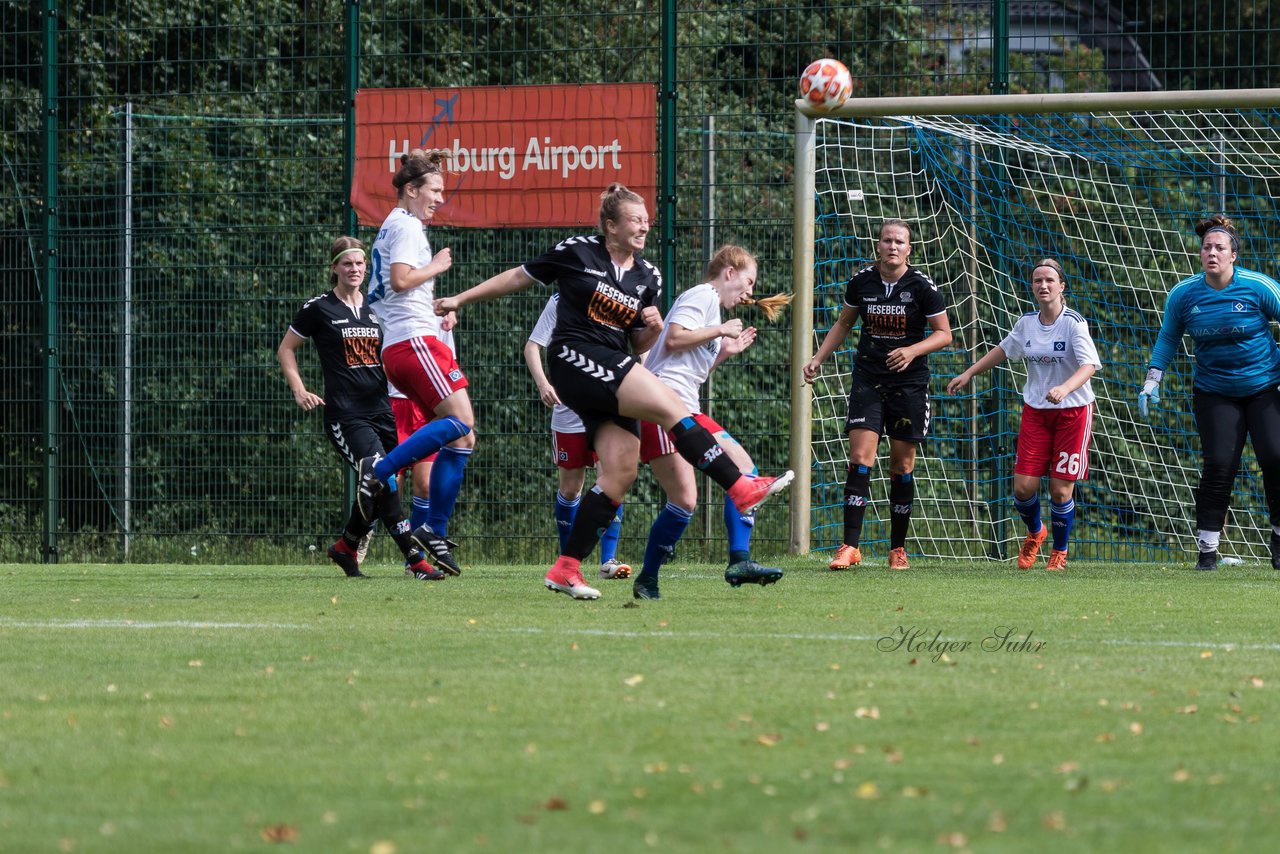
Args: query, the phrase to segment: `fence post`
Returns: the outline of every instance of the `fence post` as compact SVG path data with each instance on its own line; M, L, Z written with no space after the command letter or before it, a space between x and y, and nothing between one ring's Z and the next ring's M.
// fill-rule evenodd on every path
M355 138L355 94L359 84L360 45L359 32L359 0L347 0L345 19L345 42L346 64L344 125L344 157L343 180L345 214L344 221L344 234L355 236L357 225L357 217L350 201L350 194L354 176Z
M677 5L675 0L663 0L661 8L661 61L659 146L661 157L661 173L659 177L657 214L660 224L661 269L664 278L662 300L662 309L665 315L673 300L676 287L676 222L677 212L675 184L677 137L676 91Z
M1009 94L1009 15L1008 0L993 0L992 9L992 73L991 90L992 94Z
M351 191L354 179L355 139L355 95L359 85L359 74L361 58L360 47L360 0L345 0L345 42L344 46L346 65L345 85L343 180L344 235L357 236L358 220L356 212L351 203ZM349 466L343 466L343 501L341 512L344 516L356 496L356 471Z
M121 267L122 295L119 319L121 332L119 353L120 375L120 417L119 421L121 468L119 494L122 555L127 562L130 554L132 525L133 433L132 410L134 397L133 388L133 335L134 315L133 274L133 186L134 152L133 101L125 103L122 117L123 127L122 249Z
M58 13L56 0L44 0L41 12L43 32L43 49L41 74L43 174L42 178L43 224L40 279L44 305L44 361L43 382L44 414L43 523L41 558L44 563L57 563L57 544L59 497L58 483L60 474L58 462L59 410L57 263L58 218L57 139L57 45Z

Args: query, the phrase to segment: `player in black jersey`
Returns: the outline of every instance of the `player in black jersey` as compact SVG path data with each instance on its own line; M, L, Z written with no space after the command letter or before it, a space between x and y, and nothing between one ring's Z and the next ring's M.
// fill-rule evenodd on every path
M570 237L532 261L499 274L455 296L435 300L436 314L444 315L470 303L505 296L535 283L557 283L560 295L557 323L547 351L549 379L561 400L582 417L590 443L601 461L601 471L593 488L584 495L563 552L543 581L548 589L579 599L599 599L599 592L584 583L579 565L591 552L637 475L640 419L664 426L673 436L679 453L726 489L740 512L746 513L792 481L791 471L777 478L744 476L705 428L697 424L673 391L641 365L635 354L644 353L662 331L662 318L656 305L662 286L660 271L641 257L650 225L643 197L616 183L601 194L600 235Z
M890 569L908 569L905 543L914 497L913 473L918 445L926 438L929 425L929 369L926 355L948 345L952 339L945 298L929 277L907 263L911 250L911 227L904 220L890 219L882 224L876 250L877 262L854 275L846 289L842 311L811 360L802 370L805 381L813 384L824 362L848 336L855 322L861 317L861 330L851 377L846 431L849 439L849 463L844 495L844 538L829 566L833 570L846 569L862 561L859 542L869 494L870 467L874 464L881 434L888 435L890 446L890 488L891 538L888 564Z
M396 426L387 394L387 380L380 361L381 330L360 289L365 279L367 260L363 245L353 237L338 237L331 246L330 291L307 301L296 315L277 350L277 358L298 406L307 412L323 405L327 437L345 462L354 468L361 458L392 449L397 443ZM424 580L439 580L445 574L429 566L403 515L398 494L387 490L378 499L378 515L406 557L406 574ZM354 508L339 540L329 547L328 554L350 577L363 577L357 554L359 542L373 529ZM314 341L320 357L324 379L324 398L307 389L299 371L296 352L309 339Z

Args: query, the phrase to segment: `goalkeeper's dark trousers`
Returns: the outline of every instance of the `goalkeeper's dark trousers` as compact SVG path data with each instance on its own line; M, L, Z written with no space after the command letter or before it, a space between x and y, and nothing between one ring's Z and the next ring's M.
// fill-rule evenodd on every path
M1198 530L1221 531L1224 525L1232 487L1238 472L1246 436L1251 442L1262 476L1272 526L1280 525L1280 391L1271 386L1263 391L1247 397L1226 396L1196 389L1193 394L1193 411L1202 446L1204 463L1195 501Z

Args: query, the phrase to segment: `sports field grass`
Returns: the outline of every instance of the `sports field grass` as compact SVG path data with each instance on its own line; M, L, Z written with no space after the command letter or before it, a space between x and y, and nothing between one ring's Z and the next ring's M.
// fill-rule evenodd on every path
M1062 576L982 563L950 565L914 559L911 571L827 572L816 557L785 560L788 576L774 587L730 589L713 566L676 566L663 579L664 600L632 606L629 581L599 582L605 598L586 604L541 589L542 566L469 566L462 578L423 584L376 566L369 581L347 580L330 567L2 566L0 574L0 851L129 851L516 852L949 850L1269 850L1280 832L1280 573L1256 563L1200 574L1185 566L1074 564Z

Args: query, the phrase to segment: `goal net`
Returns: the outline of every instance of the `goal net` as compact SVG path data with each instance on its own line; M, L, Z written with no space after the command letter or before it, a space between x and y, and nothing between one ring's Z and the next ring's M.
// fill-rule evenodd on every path
M1149 92L1142 107L1096 96L1020 96L849 102L834 119L797 115L797 277L812 276L812 329L798 330L797 357L815 350L839 312L850 275L871 262L881 221L903 218L914 226L912 263L930 275L947 296L954 343L931 357L932 422L915 469L916 495L908 552L924 556L1003 559L1013 557L1026 531L1012 506L1011 483L1025 369L1012 361L977 378L957 396L945 395L946 382L1003 339L1019 315L1035 308L1028 282L1032 263L1046 256L1059 259L1068 275L1067 304L1088 319L1103 365L1091 383L1097 398L1089 477L1077 487L1072 559L1185 562L1194 548L1194 490L1199 480L1201 449L1191 410L1190 339L1165 375L1160 402L1147 421L1138 416L1136 401L1171 286L1200 269L1195 221L1217 211L1232 217L1242 237L1238 265L1277 276L1280 247L1280 112L1264 106L1238 107L1277 96L1253 90L1248 93L1178 93L1203 97L1201 106L1160 106ZM848 442L844 432L849 376L858 327L827 362L811 393L808 531L810 548L829 549L840 543ZM1265 558L1270 527L1259 470L1249 445L1235 483L1221 553L1249 560ZM884 555L889 534L887 445L881 443L863 535L864 551ZM1030 109L992 114L996 102ZM1048 519L1047 485L1041 490L1043 514Z

